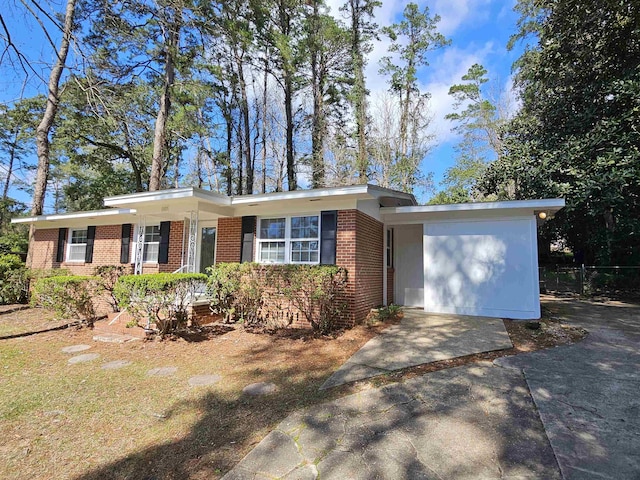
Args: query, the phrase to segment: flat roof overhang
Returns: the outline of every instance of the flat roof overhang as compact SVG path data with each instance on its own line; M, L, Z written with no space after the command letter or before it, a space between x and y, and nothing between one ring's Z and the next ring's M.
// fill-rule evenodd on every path
M62 225L72 227L76 226L97 225L107 225L123 223L136 223L138 218L136 209L105 209L101 210L35 216L15 218L10 221L14 224L35 224L39 228L56 227Z
M500 216L532 216L544 211L548 215L553 214L565 206L565 200L561 198L553 199L524 200L489 202L483 202L456 204L440 205L408 206L381 208L380 210L384 223L388 224L421 223L425 221L451 220L467 218L494 218Z

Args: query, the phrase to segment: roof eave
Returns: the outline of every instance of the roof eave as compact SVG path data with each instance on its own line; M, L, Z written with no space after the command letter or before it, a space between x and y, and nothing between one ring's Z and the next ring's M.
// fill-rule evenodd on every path
M132 194L109 197L105 197L104 202L105 206L115 207L129 205L133 205L159 201L187 199L192 198L205 201L223 206L231 206L231 201L230 197L212 192L193 187L186 187L177 189L161 190L150 192L141 192Z
M11 219L11 223L15 224L49 222L88 218L107 217L121 215L136 215L136 209L128 209L110 209L78 212L58 214L22 217Z
M381 214L423 213L452 212L484 211L491 210L500 210L523 209L557 211L561 209L565 206L565 200L561 198L553 199L521 200L510 201L488 202L465 203L459 204L433 205L417 206L395 207L387 207L381 208Z

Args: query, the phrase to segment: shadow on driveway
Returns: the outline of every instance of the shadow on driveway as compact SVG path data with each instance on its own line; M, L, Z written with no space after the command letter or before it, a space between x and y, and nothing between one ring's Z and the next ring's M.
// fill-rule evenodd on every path
M555 314L561 315L566 323L587 329L591 333L584 341L574 345L510 357L496 359L495 364L523 372L558 460L564 479L640 479L640 306L615 302L600 304L583 301L545 297L542 303Z

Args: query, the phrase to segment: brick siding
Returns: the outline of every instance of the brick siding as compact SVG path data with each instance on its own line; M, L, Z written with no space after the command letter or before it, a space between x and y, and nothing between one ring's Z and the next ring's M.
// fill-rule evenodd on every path
M337 247L336 260L337 265L346 268L348 272L348 279L347 295L350 308L347 323L351 325L359 323L365 319L371 308L382 304L383 271L382 267L383 255L383 224L362 212L357 210L340 210L338 214Z
M76 275L92 275L96 266L109 265L120 265L121 233L122 225L107 225L103 226L96 226L92 263L76 262L55 262L59 229L39 229L35 231L29 250L27 261L27 267L35 269L66 269ZM144 264L143 269L144 273L167 272L172 272L180 268L182 260L183 226L184 221L171 222L169 241L169 260L167 264ZM132 248L129 264L125 265L132 274L135 253ZM132 228L131 245L133 245L133 230Z
M55 268L60 268L60 263L55 262L56 256L59 230L57 229L39 229L35 231L28 250L27 261L27 267L34 269L48 270Z
M241 256L242 219L243 217L224 217L218 219L217 232L216 263L221 263L240 262Z

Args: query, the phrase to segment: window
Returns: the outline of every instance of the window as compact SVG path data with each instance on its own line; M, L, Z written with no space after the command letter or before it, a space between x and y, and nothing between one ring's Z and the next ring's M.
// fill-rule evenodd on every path
M278 218L274 219L260 219L260 245L259 261L265 263L285 263L285 243L286 218Z
M262 263L304 263L315 264L319 263L319 237L320 229L319 215L302 216L275 218L261 218L259 223L258 250L258 261Z
M318 263L319 257L319 216L307 216L305 217L291 217L291 263Z
M159 248L160 238L160 228L157 224L153 226L145 226L144 244L143 257L143 262L148 263L157 263L158 261Z
M86 253L87 241L87 229L78 230L71 230L70 235L67 259L68 262L84 262Z

